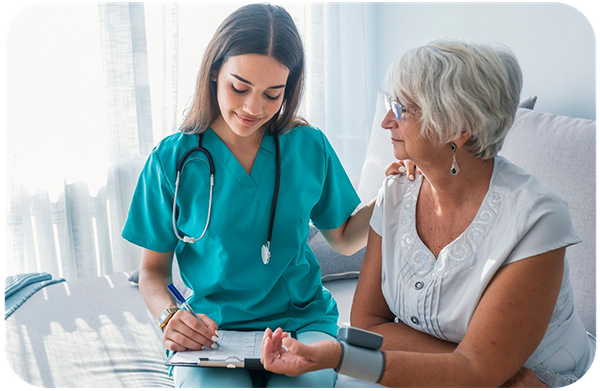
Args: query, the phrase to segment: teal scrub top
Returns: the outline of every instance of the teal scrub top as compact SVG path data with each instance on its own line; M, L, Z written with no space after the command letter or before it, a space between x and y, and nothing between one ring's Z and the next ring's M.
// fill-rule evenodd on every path
M307 243L310 220L319 229L329 230L341 226L361 202L326 136L320 130L312 127L298 127L279 136L281 156L280 187L271 244L271 262L264 266L261 257L261 247L266 241L276 176L275 142L273 136L265 134L249 176L219 137L210 129L205 132L202 144L212 155L215 167L215 177L210 224L205 237L192 244L179 241L173 232L172 213L177 163L186 152L197 145L198 135L179 133L166 137L152 151L139 178L122 235L127 240L139 246L158 252L175 252L183 282L194 292L188 299L195 312L207 314L221 329L240 330L258 330L280 327L288 331L321 331L335 336L337 332L338 309L329 291L322 286L320 267L313 252ZM181 236L200 237L206 223L209 201L209 170L204 153L193 152L181 175L177 199L177 226Z

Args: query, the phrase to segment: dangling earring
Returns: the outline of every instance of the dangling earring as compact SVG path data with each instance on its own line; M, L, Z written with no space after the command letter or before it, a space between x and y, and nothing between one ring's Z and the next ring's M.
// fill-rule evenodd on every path
M460 171L456 160L456 153L457 147L455 143L452 143L451 145L451 149L453 153L453 157L452 164L450 170L451 175L455 176L459 175Z

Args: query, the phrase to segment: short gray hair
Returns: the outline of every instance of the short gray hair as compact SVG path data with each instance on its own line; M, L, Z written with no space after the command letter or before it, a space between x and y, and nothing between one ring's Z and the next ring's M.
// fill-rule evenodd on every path
M391 92L402 104L417 109L420 113L421 132L426 137L443 144L449 143L459 137L463 131L471 132L471 137L465 145L470 153L482 159L491 159L500 151L506 135L514 121L519 102L522 85L522 73L515 55L506 46L498 44L487 45L450 40L438 40L412 50L393 63L386 76L386 83Z

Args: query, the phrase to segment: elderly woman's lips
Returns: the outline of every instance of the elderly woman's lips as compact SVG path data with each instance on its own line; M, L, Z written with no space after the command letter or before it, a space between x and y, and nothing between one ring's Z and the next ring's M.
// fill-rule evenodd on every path
M403 142L403 140L395 139L396 138L391 138L391 141L392 143Z

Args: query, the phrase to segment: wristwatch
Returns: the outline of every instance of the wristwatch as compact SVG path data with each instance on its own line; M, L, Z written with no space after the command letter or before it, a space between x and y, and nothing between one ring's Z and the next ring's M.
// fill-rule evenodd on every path
M167 324L172 317L179 309L180 308L174 307L173 307L165 309L157 318L157 323L160 329L163 330L163 329Z

